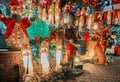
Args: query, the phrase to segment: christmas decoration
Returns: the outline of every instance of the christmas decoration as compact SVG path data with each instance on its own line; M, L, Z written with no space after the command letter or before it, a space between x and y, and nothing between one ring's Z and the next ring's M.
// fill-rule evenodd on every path
M11 12L11 14L17 14L21 15L22 8L21 4L19 4L18 0L11 0L11 3L9 4L9 8Z
M113 0L113 9L120 9L120 1L118 0Z
M31 39L35 39L35 37L49 37L50 33L50 30L48 26L44 21L40 20L35 20L32 24L27 30L29 38Z
M15 20L14 19L10 20L9 20L4 16L2 16L1 19L7 27L5 35L6 40L9 47L14 50L20 50L22 46L22 43L25 37L26 39L28 35L27 34L26 28L30 26L31 23L29 22L27 18L25 18L21 20L20 19L20 24L15 22Z
M49 24L54 24L54 14L56 13L54 11L55 10L54 4L51 4L49 9L48 9L48 14L49 16L48 16L48 22ZM58 14L59 16L61 16ZM59 10L58 10L59 11ZM58 12L59 13L59 12Z
M56 50L56 71L59 71L61 67L62 54L62 40L60 40L57 45Z
M57 28L60 23L60 13L61 11L59 7L59 3L56 3L55 8L55 20L56 26Z
M44 75L48 75L50 72L50 67L48 59L47 55L48 57L48 49L46 45L47 44L46 41L43 41L41 44L41 46L39 50L39 54L41 58L42 70L42 74Z
M32 54L30 50L29 43L30 42L24 42L22 48L22 53L23 61L25 72L24 73L24 77L27 76L33 76L33 71L32 58L31 59Z

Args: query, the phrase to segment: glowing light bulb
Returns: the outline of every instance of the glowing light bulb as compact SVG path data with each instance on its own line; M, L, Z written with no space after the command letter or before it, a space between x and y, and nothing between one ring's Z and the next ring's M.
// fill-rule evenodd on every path
M21 42L17 41L18 44Z
M16 32L19 34L20 34L20 32Z
M11 34L14 36L15 36L15 33Z
M16 44L16 42L13 42L13 44Z
M13 41L16 39L12 38Z

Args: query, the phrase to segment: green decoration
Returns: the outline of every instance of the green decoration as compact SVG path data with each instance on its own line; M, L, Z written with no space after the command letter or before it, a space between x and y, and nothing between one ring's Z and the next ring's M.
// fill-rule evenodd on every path
M117 43L115 44L120 44L120 25L114 25L112 29L112 32L116 32L116 41Z
M35 20L29 28L27 29L28 35L30 39L34 39L36 37L49 37L50 33L50 30L48 26L44 21L40 20Z

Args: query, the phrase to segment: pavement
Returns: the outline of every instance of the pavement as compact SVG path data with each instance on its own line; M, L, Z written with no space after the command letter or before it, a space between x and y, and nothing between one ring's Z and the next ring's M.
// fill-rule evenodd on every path
M107 65L98 65L87 63L86 62L83 66L83 74L82 74L79 76L71 80L66 81L68 82L120 82L120 64L111 63Z
M114 57L114 62L110 63L106 65L99 65L88 63L90 61L86 61L90 58L85 57L87 58L83 57L83 59L82 61L84 61L83 66L83 73L81 75L77 76L74 78L66 81L60 80L57 82L120 82L120 56L118 57ZM41 66L38 66L36 62L33 63L35 70L34 68L35 73L40 72L39 75L41 75ZM55 69L55 62L54 61L50 62L50 63L52 67L52 69ZM37 81L31 81L34 82L39 82Z

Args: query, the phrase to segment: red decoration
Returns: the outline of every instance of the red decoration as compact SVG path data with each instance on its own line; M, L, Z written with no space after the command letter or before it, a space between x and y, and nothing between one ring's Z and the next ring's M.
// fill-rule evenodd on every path
M101 41L100 45L102 49L103 52L107 51L106 50L106 42L105 41Z
M120 0L113 0L113 4L120 4Z
M84 33L84 38L86 43L86 47L88 46L88 42L90 35L89 37L89 33L85 32Z
M108 13L109 12L104 12L104 20L107 21L108 19L108 15L107 17Z
M39 46L39 37L35 37L36 45L37 46Z
M91 5L94 6L96 5L96 0L90 0Z
M118 10L114 10L114 19L118 19L119 17L119 11Z
M69 41L66 45L66 50L68 59L69 61L72 57L73 53L73 46Z
M5 16L2 18L1 19L3 22L7 27L5 35L6 40L9 36L10 36L14 28L15 22L15 20L14 19L10 20L8 20ZM26 29L28 27L31 25L30 20L29 22L27 18L23 18L25 19L20 20L20 25L22 29L26 36L28 36Z
M11 5L19 5L19 4L18 0L11 0Z
M120 45L117 45L114 50L114 52L115 56L116 56L120 55Z
M84 3L87 7L89 4L89 0L83 0Z

